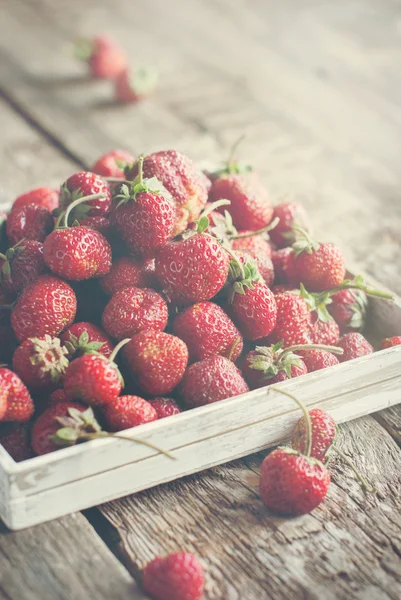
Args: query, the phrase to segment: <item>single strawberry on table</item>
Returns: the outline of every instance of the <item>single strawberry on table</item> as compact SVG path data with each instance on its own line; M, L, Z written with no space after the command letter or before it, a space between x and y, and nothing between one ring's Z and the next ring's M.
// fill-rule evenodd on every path
M67 349L69 358L75 358L81 355L97 352L109 358L114 349L114 345L109 336L101 329L92 323L86 322L76 322L67 328L60 336L61 344Z
M311 424L311 444L310 455L324 464L327 460L327 455L332 445L337 434L337 426L333 418L326 412L318 408L309 411L309 416ZM293 431L291 443L293 449L300 453L304 454L307 450L307 424L304 416L297 421Z
M0 421L26 422L30 420L34 412L34 404L30 394L27 388L18 375L12 371L6 368L0 367Z
M38 204L30 203L21 207L13 208L9 213L6 224L6 232L10 245L14 246L23 240L34 240L43 242L48 234L53 230L54 224L54 220L50 211L46 208Z
M142 576L142 585L145 592L154 600L201 600L203 593L205 581L203 568L196 556L187 552L177 552L165 557L158 557L153 560L144 568Z
M157 414L158 419L165 418L171 416L175 414L179 414L182 410L174 399L170 398L162 397L154 398L148 401L155 410Z
M105 34L101 34L91 38L82 38L78 39L75 45L75 55L77 59L87 63L90 74L94 77L105 79L115 79L121 71L125 69L127 65L127 57L125 52L120 44Z
M150 96L155 90L158 84L159 76L157 69L151 66L143 67L144 66L136 68L132 72L129 68L125 69L119 74L115 80L115 95L117 100L125 104L136 103Z
M133 427L156 420L158 417L157 412L151 403L138 396L130 395L120 396L105 406L104 415L108 428L112 431L119 431Z
M154 269L154 259L149 259L145 260L131 255L126 255L118 258L113 261L110 271L100 279L100 286L107 295L112 296L123 289L128 287L145 288L153 288L157 285Z
M48 187L40 187L29 191L17 197L13 203L12 209L18 209L32 203L41 206L51 212L57 208L59 204L59 191Z
M120 149L116 149L99 157L92 167L91 171L105 178L118 178L125 179L125 174L124 169L132 165L135 161L134 156L128 152Z
M61 185L60 192L60 210L67 210L71 204L75 204L71 213L71 223L76 220L81 221L87 217L92 216L108 216L112 206L112 199L109 185L98 174L83 171L72 175Z
M29 338L23 341L18 347L14 353L12 361L12 368L19 376L28 388L33 391L47 391L56 387L60 383L69 364L67 356L68 352L67 348L61 345L60 339L46 335L39 338Z
M13 247L8 249L4 255L0 255L0 260L3 259L3 263L0 272L0 282L4 288L11 292L16 294L20 292L29 284L48 271L48 268L44 260L42 243L34 240L25 240L20 242Z

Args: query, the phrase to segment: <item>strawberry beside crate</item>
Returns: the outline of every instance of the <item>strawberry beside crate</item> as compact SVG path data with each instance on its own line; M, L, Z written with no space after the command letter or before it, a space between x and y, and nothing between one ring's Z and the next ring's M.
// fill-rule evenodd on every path
M318 242L311 234L305 209L293 202L274 206L255 172L231 159L215 173L202 173L189 158L175 151L163 151L135 159L120 149L98 159L93 171L72 174L57 192L41 187L18 197L0 223L0 384L0 516L10 528L18 529L117 498L258 451L288 439L301 414L292 398L301 403L309 429L308 440L293 442L293 450L277 450L263 462L260 493L267 507L280 514L301 514L323 501L330 479L324 460L314 454L313 429L333 418L340 423L399 402L401 341L401 309L392 293L346 270L343 252L333 244ZM279 476L286 490L286 478L299 480L301 489L306 488L305 477L313 471L321 491L314 497L282 498L269 484Z

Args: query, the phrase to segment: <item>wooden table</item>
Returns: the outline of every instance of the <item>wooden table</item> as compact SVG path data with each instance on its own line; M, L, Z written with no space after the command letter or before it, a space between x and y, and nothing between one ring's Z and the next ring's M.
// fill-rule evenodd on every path
M247 136L240 151L262 174L275 201L284 197L303 201L321 238L340 243L349 257L400 294L401 290L400 254L401 248L401 87L398 80L401 61L401 7L395 0L282 0L278 3L259 0L103 1L1 0L0 199L7 202L22 192L39 185L59 185L72 171L89 166L100 153L118 146L137 152L177 147L198 160L222 161L233 141L244 131ZM378 490L375 495L364 495L348 467L334 460L331 466L333 482L326 502L310 515L290 521L271 517L263 507L257 492L257 474L264 453L22 532L0 531L0 599L5 600L122 600L145 598L135 582L140 568L155 555L183 548L198 553L207 568L207 600L395 599L401 598L401 406L341 427L341 446ZM76 34L92 34L105 30L122 41L135 65L146 63L157 65L163 78L155 97L137 106L122 107L114 105L110 83L90 81L69 54L68 43Z

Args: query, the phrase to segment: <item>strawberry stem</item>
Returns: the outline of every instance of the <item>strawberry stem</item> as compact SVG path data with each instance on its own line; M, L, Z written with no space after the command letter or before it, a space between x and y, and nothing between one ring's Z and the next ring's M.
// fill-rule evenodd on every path
M312 426L310 417L309 412L306 408L303 403L292 394L286 391L275 387L270 385L269 389L280 393L287 396L296 402L303 412L306 425L307 440L305 456L310 457L312 445Z
M124 346L131 341L131 338L126 338L118 343L115 347L109 358L109 359L113 363L120 349Z
M241 338L239 337L237 337L234 341L228 353L227 358L228 360L232 360L233 355L236 349L240 343L241 342Z
M143 184L143 170L144 156L143 154L139 156L137 161L138 165L138 172L137 176L138 180L138 183L141 187Z
M236 152L239 146L245 138L245 134L242 134L233 144L230 150L227 161L227 168L229 172L231 172L234 162Z
M260 235L266 232L268 232L275 228L278 224L280 220L280 219L276 217L276 218L272 220L270 224L260 229L255 231L251 231L243 234L238 234L230 237L231 240L238 239L243 239L251 237Z
M202 216L207 216L213 211L222 206L226 206L231 204L231 201L226 199L222 199L210 204L202 213Z
M3 261L7 261L8 260L6 256L7 255L5 255L2 253L0 253L0 259L5 260Z
M107 197L102 192L97 194L93 194L79 198L72 202L67 208L65 212L63 217L57 221L56 226L62 219L64 223L64 227L68 228L68 219L71 213L74 208L82 203L92 200L98 199Z
M239 271L241 280L243 280L246 278L245 273L244 267L240 260L237 257L234 251L230 249L227 245L223 244L223 247L231 257L237 266Z
M375 488L366 482L364 478L357 469L351 460L342 452L338 450L336 446L333 446L333 448L340 457L352 470L363 488L370 493L375 493Z
M339 347L326 345L322 344L306 344L302 345L295 345L287 348L282 352L281 357L291 352L294 352L302 350L324 350L333 354L341 355L344 353L343 349Z
M330 297L335 293L342 290L347 289L358 289L364 292L369 296L372 296L382 298L389 300L394 301L394 296L390 293L375 289L368 286L361 278L360 282L356 277L354 280L344 280L342 283L326 292L323 293L328 295Z

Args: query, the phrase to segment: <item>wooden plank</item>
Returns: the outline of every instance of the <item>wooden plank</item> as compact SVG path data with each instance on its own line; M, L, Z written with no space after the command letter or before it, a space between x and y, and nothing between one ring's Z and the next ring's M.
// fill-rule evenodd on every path
M0 600L86 600L91 597L100 600L141 600L145 598L127 571L115 557L85 518L79 513L33 529L11 534L0 523Z
M384 411L381 411L375 415L376 420L380 423L385 430L390 434L397 443L401 446L401 407L396 406Z

